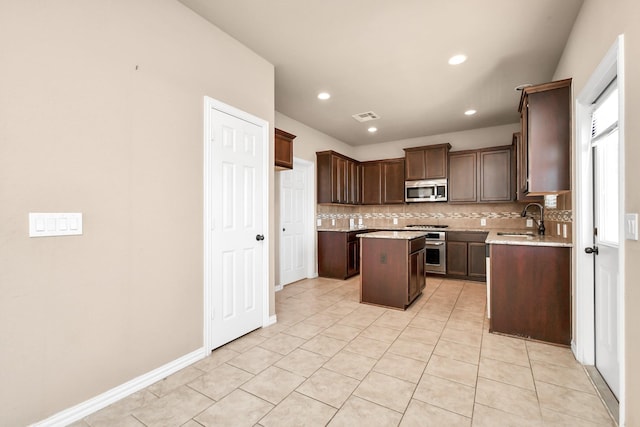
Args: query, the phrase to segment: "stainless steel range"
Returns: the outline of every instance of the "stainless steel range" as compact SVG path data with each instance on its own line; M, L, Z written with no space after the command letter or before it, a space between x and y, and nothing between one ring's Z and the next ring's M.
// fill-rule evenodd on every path
M446 225L415 224L417 225L407 225L412 229L428 231L425 237L426 243L425 271L429 273L446 274L446 231L437 231L449 227Z

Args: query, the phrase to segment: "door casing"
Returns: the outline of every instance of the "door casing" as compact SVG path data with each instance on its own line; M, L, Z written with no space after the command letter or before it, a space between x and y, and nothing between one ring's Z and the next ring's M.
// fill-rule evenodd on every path
M624 35L619 35L576 99L575 108L575 176L574 209L576 229L573 254L574 260L573 276L575 280L574 300L575 326L572 342L572 349L578 361L586 365L595 365L595 313L593 256L585 253L584 248L593 245L593 189L592 157L590 144L591 134L591 104L615 77L619 92L619 211L619 224L623 224L625 184L624 141L624 106L625 102L624 77ZM618 322L619 328L618 333L620 368L620 415L619 424L624 426L625 400L625 307L624 303L625 285L625 244L623 227L620 227L619 268Z

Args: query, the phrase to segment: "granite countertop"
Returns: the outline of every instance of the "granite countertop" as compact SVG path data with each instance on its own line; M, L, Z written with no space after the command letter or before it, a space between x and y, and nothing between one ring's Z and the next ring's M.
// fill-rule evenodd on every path
M566 247L573 247L571 239L558 236L545 235L541 236L534 231L532 236L510 236L498 235L498 232L527 232L530 230L495 230L490 232L485 242L488 244L516 245L525 246L543 246Z
M398 231L381 231L365 233L357 235L356 237L367 238L392 239L410 240L421 237L425 236L428 232L420 231L408 231L400 230Z
M535 229L497 229L459 228L451 227L444 229L415 230L415 228L407 227L376 227L353 228L344 227L344 228L319 229L316 231L351 232L363 232L357 237L386 238L403 238L410 239L424 235L430 231L443 231L450 232L454 231L471 232L480 232L489 233L486 242L488 244L520 245L533 246L542 246L573 247L571 239L558 236L547 235L539 236ZM532 236L506 236L498 235L498 232L513 232L520 233L529 232L533 234ZM402 237L407 233L413 233L418 235L412 237ZM370 232L370 230L381 230L385 231L380 231Z
M391 226L377 227L370 227L366 226L362 228L339 227L337 228L318 228L317 231L320 232L350 232L357 231L368 232L369 230L386 231L421 231L419 232L428 231L426 232L435 231L452 231L475 232L481 232L488 233L492 230L488 229L465 228L447 227L449 228L436 228L424 230L417 230L413 227L401 227L399 226L395 227Z

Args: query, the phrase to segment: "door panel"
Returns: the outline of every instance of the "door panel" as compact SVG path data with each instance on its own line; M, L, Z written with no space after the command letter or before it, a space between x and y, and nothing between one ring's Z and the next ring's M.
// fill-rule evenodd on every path
M210 342L214 349L261 326L263 321L264 293L264 242L257 237L265 234L263 213L265 198L261 178L264 164L262 127L211 107L208 112L209 134L208 149L211 174L208 185L212 192L208 196L211 219L207 219L209 226L207 240L211 242L210 260L206 261L211 263L209 302L212 308Z
M619 321L618 311L619 291L619 238L620 234L619 215L619 177L618 158L619 154L617 122L617 91L613 90L613 97L606 98L602 105L605 109L595 108L593 129L595 136L592 142L593 161L594 245L597 249L594 253L595 289L595 351L596 367L614 394L618 397L620 384L619 355ZM602 124L612 118L613 127ZM605 125L601 132L597 129ZM615 118L610 116L616 114Z
M305 253L306 249L305 241L304 218L305 206L307 199L308 168L295 166L292 170L279 172L280 178L280 214L281 220L280 261L280 285L285 285L305 278L307 269Z

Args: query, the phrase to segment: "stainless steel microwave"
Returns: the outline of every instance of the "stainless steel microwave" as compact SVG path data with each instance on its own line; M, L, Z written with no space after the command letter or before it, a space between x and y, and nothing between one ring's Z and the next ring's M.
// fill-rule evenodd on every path
M409 181L405 181L405 202L428 202L447 201L447 179L439 179L437 180Z

